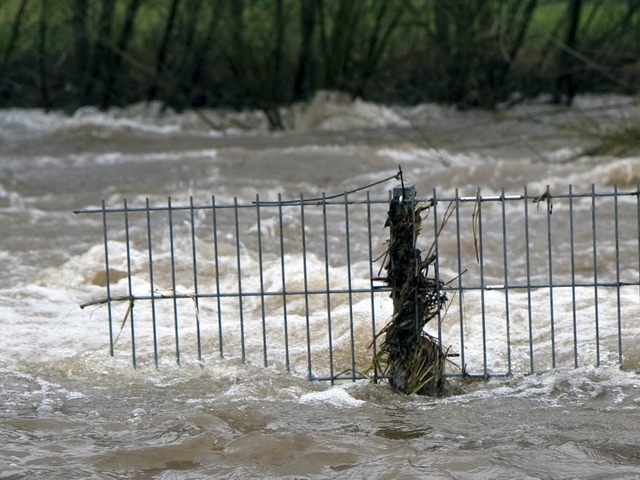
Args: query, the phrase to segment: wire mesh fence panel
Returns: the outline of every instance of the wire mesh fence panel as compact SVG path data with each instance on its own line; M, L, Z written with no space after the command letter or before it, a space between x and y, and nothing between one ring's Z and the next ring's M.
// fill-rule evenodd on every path
M442 324L440 333L460 354L464 371L491 375L541 371L552 368L587 364L600 365L605 359L623 364L625 350L630 353L629 362L637 362L637 354L631 355L634 345L623 345L624 331L632 332L639 310L638 244L638 192L596 192L576 193L569 186L567 192L531 196L525 189L522 194L483 196L481 190L473 197L440 198L438 203L453 202L455 212L444 231L455 230L455 241L448 241L449 235L444 233L439 240L439 260L441 275L454 279L448 286L457 296Z
M105 288L105 297L82 306L99 305L107 321L111 355L129 352L134 366L141 363L158 365L162 358L205 360L214 356L234 357L263 366L277 365L316 380L350 380L378 374L370 368L380 341L376 337L394 312L388 289L378 280L389 232L384 228L391 196L373 199L368 191L321 198L263 201L257 194L254 201L220 201L213 196L203 201L178 204L168 197L164 202L113 205L76 211L100 219L105 269L97 274ZM640 316L640 203L638 191L576 191L570 186L563 192L482 193L440 196L436 190L417 200L428 207L423 215L418 249L436 251L433 274L443 283L448 302L438 324L428 325L429 333L459 356L450 366L450 374L489 376L539 372L554 368L614 364L636 369L639 361L637 320Z

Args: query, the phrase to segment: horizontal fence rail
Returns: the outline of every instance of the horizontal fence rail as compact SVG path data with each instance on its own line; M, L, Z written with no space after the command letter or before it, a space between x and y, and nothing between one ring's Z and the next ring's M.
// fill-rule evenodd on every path
M378 374L369 370L381 339L376 337L393 314L389 288L378 280L389 231L384 229L391 196L373 199L368 191L308 199L262 201L257 194L254 202L220 202L214 195L204 203L175 204L170 197L160 206L147 200L141 205L106 206L75 211L94 216L103 236L105 270L96 282L105 288L106 297L83 304L106 306L111 354L128 349L134 366L141 362L158 364L162 355L171 354L180 365L184 355L202 361L211 356L231 356L264 366L278 365L314 380L350 380ZM487 194L460 195L458 191L416 199L428 206L417 248L428 250L433 242L436 254L433 273L449 300L438 324L429 325L430 333L459 357L452 362L449 375L492 376L535 373L554 368L609 364L638 369L640 350L637 346L640 312L640 190L575 192L571 185L564 193L555 191Z

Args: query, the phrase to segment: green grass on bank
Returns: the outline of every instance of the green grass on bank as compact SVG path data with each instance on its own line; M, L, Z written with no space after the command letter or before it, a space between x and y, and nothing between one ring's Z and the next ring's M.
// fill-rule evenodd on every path
M580 38L586 40L597 40L606 35L615 33L616 28L628 21L629 25L638 25L640 21L640 8L630 14L629 8L634 6L628 0L583 0L578 32ZM541 46L547 43L551 37L557 36L562 33L562 25L566 23L569 6L569 0L540 0L534 12L528 30L528 43L533 46ZM629 35L640 39L633 31L628 31Z

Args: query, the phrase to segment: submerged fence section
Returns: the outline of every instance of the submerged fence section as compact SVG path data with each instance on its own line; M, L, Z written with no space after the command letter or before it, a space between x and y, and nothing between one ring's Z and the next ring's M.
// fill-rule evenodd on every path
M214 196L202 203L175 204L170 197L164 204L108 205L75 212L96 216L102 229L105 269L96 282L105 288L105 297L82 306L100 305L108 324L111 354L129 351L133 364L158 362L169 355L179 363L186 357L203 361L212 356L236 357L255 364L277 365L316 380L352 380L379 375L371 366L380 340L376 338L394 311L388 288L378 279L389 231L384 229L391 193L387 197L374 199L366 192L310 199L263 201L257 194L253 202L220 201ZM640 200L639 191L574 191L570 185L567 191L522 192L461 195L456 191L442 195L435 191L418 201L428 206L421 221L423 252L433 244L436 254L433 270L448 299L447 310L429 332L458 355L450 366L450 374L489 376L539 372L558 367L611 364L638 369L640 358Z

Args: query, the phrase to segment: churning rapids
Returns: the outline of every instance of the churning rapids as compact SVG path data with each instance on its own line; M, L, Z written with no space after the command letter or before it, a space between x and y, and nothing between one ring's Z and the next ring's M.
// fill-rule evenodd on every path
M462 112L436 105L397 108L347 101L339 95L321 94L307 106L286 112L287 132L270 133L261 114L204 112L220 129L212 130L194 113L159 112L152 104L103 113L84 108L72 116L29 110L0 111L0 402L0 478L358 478L369 479L450 478L461 479L640 478L640 311L626 320L624 369L618 368L616 353L603 352L602 366L584 365L543 374L472 382L459 386L457 394L438 399L396 395L386 386L360 382L331 385L306 381L304 375L288 374L278 367L263 368L207 351L202 366L187 351L179 368L168 354L156 369L151 362L134 369L125 353L110 357L108 332L100 306L81 310L77 305L105 294L95 280L104 260L93 219L72 214L72 210L112 202L165 202L168 195L179 201L240 198L250 203L258 192L263 200L341 192L393 175L399 163L420 194L457 189L471 196L479 185L484 191L521 193L524 185L537 192L573 184L576 190L619 188L633 191L640 180L640 157L632 153L623 157L581 156L607 130L640 124L640 105L625 97L581 97L569 111L537 102L500 113ZM638 242L624 263L638 266ZM558 315L571 315L570 308L558 307Z

